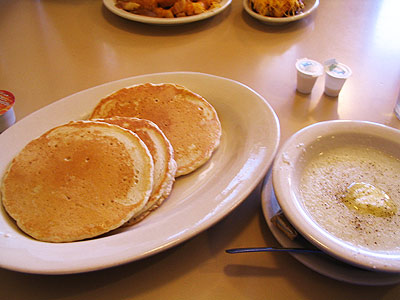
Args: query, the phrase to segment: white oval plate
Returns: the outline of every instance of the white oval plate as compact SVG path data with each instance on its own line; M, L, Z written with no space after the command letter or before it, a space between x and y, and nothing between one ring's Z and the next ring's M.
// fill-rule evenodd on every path
M299 20L304 18L311 14L319 5L319 0L303 0L304 6L303 12L297 15L288 17L270 17L264 16L253 11L249 3L249 0L243 0L243 6L246 12L251 16L259 21L266 24L273 25L280 25Z
M158 25L174 25L190 23L210 18L222 12L231 4L232 0L221 0L220 6L200 14L191 16L175 18L161 18L145 16L134 14L126 11L115 6L115 0L103 0L103 3L108 10L119 16L130 20L139 22L144 23Z
M290 253L293 257L310 269L324 276L344 282L361 285L376 286L395 284L400 282L400 274L370 271L352 266L337 260L327 255L300 254ZM261 197L263 213L269 228L276 239L282 247L295 248L310 248L313 246L305 240L291 240L270 221L271 219L280 209L273 189L271 180L269 175L264 181Z
M264 98L246 86L235 81L207 74L185 72L152 74L124 79L104 84L75 94L53 103L26 117L5 131L0 136L0 177L12 159L29 141L55 126L74 120L81 119L88 115L101 98L121 88L146 82L159 83L166 82L180 84L205 97L215 108L220 118L223 132L220 145L208 163L192 173L177 179L170 197L151 215L135 226L119 229L103 237L79 242L55 244L33 240L19 230L6 214L2 206L0 217L0 267L24 272L46 274L62 274L83 272L101 269L137 260L157 253L172 247L198 234L216 223L240 204L251 192L262 179L270 166L278 147L280 136L279 122L274 111Z

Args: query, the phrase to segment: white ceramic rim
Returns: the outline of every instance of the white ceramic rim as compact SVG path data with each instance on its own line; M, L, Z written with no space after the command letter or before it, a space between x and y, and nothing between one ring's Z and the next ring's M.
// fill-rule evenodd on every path
M134 21L148 24L159 25L176 25L190 23L210 18L222 12L231 4L232 0L221 0L220 6L200 14L191 16L175 18L161 18L145 16L134 14L126 11L115 6L115 0L103 0L103 3L108 10L117 15L126 19Z
M398 273L400 272L400 252L392 253L380 253L357 248L332 236L322 229L316 224L302 207L300 198L299 200L292 191L293 173L293 167L287 167L289 162L295 162L301 155L302 151L318 137L337 135L341 133L359 133L373 137L377 137L382 138L400 146L400 130L376 123L365 121L343 120L337 120L333 121L326 121L313 124L302 129L289 138L279 150L275 159L272 170L272 180L277 199L285 215L294 227L308 240L313 244L327 253L341 260L356 266L371 270ZM295 147L304 143L304 147Z
M319 5L319 0L304 1L305 6L305 10L301 13L297 15L288 17L271 17L263 16L257 13L252 10L249 4L249 0L243 0L243 6L245 10L249 15L258 20L264 23L269 24L274 24L276 25L283 24L296 21L304 18L311 14L314 10L316 10ZM307 2L315 2L313 3L307 4L309 3Z

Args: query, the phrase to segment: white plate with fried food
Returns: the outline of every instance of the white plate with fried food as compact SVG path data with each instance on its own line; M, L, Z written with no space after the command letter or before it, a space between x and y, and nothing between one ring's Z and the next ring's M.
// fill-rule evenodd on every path
M118 80L85 90L62 99L35 112L14 124L0 135L0 177L5 173L9 164L25 145L48 130L62 124L87 118L102 98L120 89L143 83L173 83L181 85L202 96L215 108L221 122L222 132L220 144L208 162L193 172L176 179L170 195L159 207L143 220L132 226L119 228L99 237L75 242L53 243L38 241L23 233L12 220L1 205L0 222L0 267L22 272L42 274L70 274L98 270L145 258L175 246L191 238L214 225L244 201L262 179L271 165L279 144L280 136L279 121L273 109L263 97L248 87L236 81L203 73L183 72L172 72L145 75Z
M243 0L243 6L246 12L251 16L261 22L270 25L282 25L287 23L296 21L304 18L310 15L319 5L319 0L249 0Z
M143 2L143 0L125 0L133 3L128 6L129 11L116 6L116 0L102 0L105 7L113 13L119 16L130 20L148 24L163 25L176 25L190 23L210 18L222 12L231 4L232 0L216 0L212 6L212 7L202 12L197 8L195 13L191 8L188 16L178 16L172 12L172 7L163 9L164 8L158 6L156 11L152 11L153 8L142 11L139 10L140 14L133 12L137 6L135 2ZM154 4L161 1L165 2L178 3L176 2L193 4L198 3L204 3L200 1L194 2L186 0L153 0ZM190 9L185 10L182 6L188 7L182 3L180 10L182 15L187 13L184 12ZM212 0L203 0L207 2L211 4Z

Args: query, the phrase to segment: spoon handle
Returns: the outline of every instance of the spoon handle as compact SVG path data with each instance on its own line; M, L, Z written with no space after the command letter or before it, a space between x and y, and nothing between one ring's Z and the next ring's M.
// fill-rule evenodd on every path
M302 253L324 253L320 250L316 249L296 248L289 248L269 247L257 247L253 248L237 248L224 250L228 253L233 254L239 253L256 252L281 252Z

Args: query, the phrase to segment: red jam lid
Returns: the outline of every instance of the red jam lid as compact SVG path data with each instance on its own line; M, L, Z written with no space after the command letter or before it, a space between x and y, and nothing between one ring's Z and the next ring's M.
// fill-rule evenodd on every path
M10 92L4 90L0 90L0 115L4 114L6 112L13 106L15 102L15 98L13 94Z

